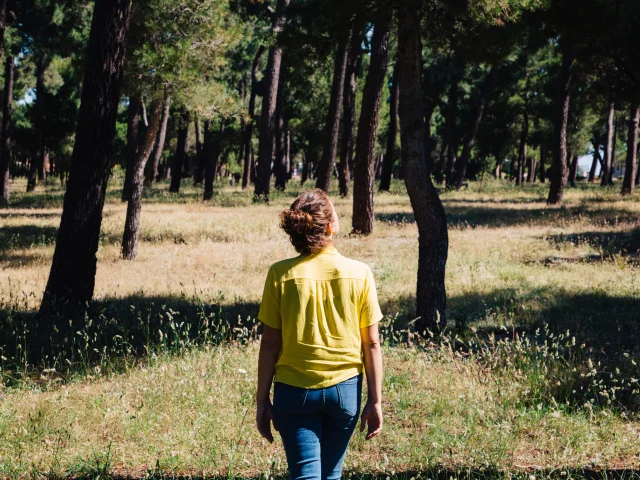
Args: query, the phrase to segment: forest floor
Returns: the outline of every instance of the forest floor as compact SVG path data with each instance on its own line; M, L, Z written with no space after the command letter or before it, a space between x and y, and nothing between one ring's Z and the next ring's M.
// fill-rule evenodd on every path
M467 191L442 193L451 231L447 273L448 331L441 339L420 339L405 330L413 317L417 262L417 227L402 183L394 181L392 193L376 194L376 230L371 237L350 236L351 201L335 198L342 228L335 241L339 252L371 265L385 318L384 432L370 443L355 434L344 466L353 478L579 478L640 478L640 196L620 197L617 189L585 185L567 191L563 208L549 208L545 203L548 186L471 182ZM255 431L253 399L257 358L256 317L265 274L270 264L295 253L278 225L278 214L301 190L297 183L284 193L274 194L270 205L251 205L251 192L218 184L213 202L202 204L201 189L187 186L180 195L169 194L162 182L144 195L141 243L134 263L119 258L126 206L120 202L117 181L110 189L104 211L96 281L96 301L82 318L65 318L71 327L51 335L48 355L43 357L34 332L49 320L35 315L47 279L62 205L62 192L58 186L40 187L35 194L24 194L25 184L16 181L11 207L0 214L0 477L62 478L171 477L178 475L219 478L276 478L287 471L281 442L269 445Z

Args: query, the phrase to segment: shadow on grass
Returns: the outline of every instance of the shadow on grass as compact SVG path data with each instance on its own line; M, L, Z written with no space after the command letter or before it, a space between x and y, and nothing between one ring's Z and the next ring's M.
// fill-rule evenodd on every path
M19 249L49 246L55 244L58 228L49 226L23 225L17 226L3 226L0 230L0 255L9 250L14 249Z
M601 252L602 256L609 257L616 255L633 256L637 256L640 252L640 227L624 232L585 232L570 234L562 234L545 237L552 245L561 246L565 244L579 245L584 244L588 245L592 248Z
M588 220L592 225L608 225L627 222L638 222L638 217L637 213L623 209L589 208L581 206L569 208L540 208L526 209L496 208L469 204L469 206L453 205L446 201L444 202L448 225L452 227L482 227L497 228L519 226L547 226L562 225L567 222ZM377 221L395 223L415 223L415 216L411 213L397 212L399 213L375 213Z
M354 471L345 471L343 477L355 480L438 480L464 480L478 479L495 480L502 479L529 480L533 477L537 480L549 480L573 478L579 478L587 480L640 480L640 470L624 469L577 469L573 468L551 469L532 469L528 471L507 471L495 469L485 469L465 468L455 469L434 467L419 471L407 471L373 474ZM132 480L138 478L144 478L150 480L266 480L287 480L289 475L276 475L236 476L232 474L207 476L194 474L186 475L151 471L135 475L122 475L110 473L108 477L113 480ZM96 478L96 472L91 471L86 473L81 473L73 478L82 479L91 479Z

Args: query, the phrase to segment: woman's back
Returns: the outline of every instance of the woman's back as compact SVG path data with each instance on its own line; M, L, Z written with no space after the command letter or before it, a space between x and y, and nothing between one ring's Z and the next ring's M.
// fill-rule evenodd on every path
M313 255L296 257L276 263L270 269L267 277L259 319L268 326L282 330L282 352L276 365L275 381L305 388L322 388L339 383L362 372L362 361L360 329L377 323L382 317L377 300L375 286L370 269L366 264L343 257L332 245Z

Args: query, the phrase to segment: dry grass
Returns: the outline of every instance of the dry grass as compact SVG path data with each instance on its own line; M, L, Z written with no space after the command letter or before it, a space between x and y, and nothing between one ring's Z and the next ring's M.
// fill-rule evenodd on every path
M490 472L593 468L640 468L640 429L633 380L639 373L630 361L640 360L638 328L640 224L638 196L622 199L615 191L594 187L569 190L564 208L546 208L544 187L528 185L521 190L489 182L463 192L442 194L450 224L450 252L447 275L450 329L462 339L427 347L386 346L385 407L388 419L383 437L369 444L356 437L346 463L357 474L469 468ZM39 371L40 379L23 373L23 382L8 382L0 404L0 476L84 474L167 472L269 476L285 470L282 448L261 442L252 426L252 399L257 347L251 342L181 349L179 356L163 349L148 349L144 361L125 362L126 367L110 369L109 363L85 364L82 375L61 377L58 373ZM126 213L114 187L105 206L95 296L104 305L152 302L187 311L194 298L206 305L215 304L234 315L256 315L264 274L271 262L295 254L277 225L277 213L292 201L294 193L274 196L271 206L250 206L250 195L231 187L220 188L212 204L201 204L197 189L187 188L182 196L170 196L160 184L143 205L143 239L136 262L121 261L118 247ZM412 318L417 260L417 231L409 203L400 184L394 184L394 193L376 196L376 227L373 237L350 237L351 207L349 200L335 200L343 230L335 243L342 253L371 264L385 315L401 326ZM28 314L37 307L47 278L60 211L61 193L54 187L37 196L17 195L11 208L0 213L0 310L6 315ZM548 323L549 333L532 334L536 327ZM596 363L592 374L587 365L592 357ZM474 348L467 342L489 342ZM577 346L566 345L575 334Z

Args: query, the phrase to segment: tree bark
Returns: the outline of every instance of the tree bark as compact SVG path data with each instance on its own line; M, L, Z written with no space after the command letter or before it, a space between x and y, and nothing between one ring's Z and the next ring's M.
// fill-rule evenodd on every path
M422 50L418 2L413 1L407 6L401 6L398 11L398 61L400 65L400 102L401 152L406 184L419 232L419 251L416 302L418 320L414 323L416 329L421 335L428 330L436 334L446 326L446 305L445 274L448 251L448 237L446 217L444 209L433 184L424 157L424 130L421 89Z
M579 156L575 153L573 151L569 158L569 180L571 187L575 188L576 186L577 171L578 163L578 158Z
M613 176L615 171L616 151L617 147L618 129L618 122L614 120L613 136L612 147L612 151L610 165L607 174L607 185L613 185Z
M592 165L591 166L588 177L588 183L593 183L595 180L596 172L599 161L599 152L600 144L599 140L594 140L594 149Z
M546 179L546 149L543 143L540 147L540 159L539 176L540 182L544 184Z
M475 143L476 137L486 106L490 92L492 91L497 73L497 67L493 64L488 74L480 89L480 97L471 123L469 132L466 137L461 155L457 162L453 182L454 189L459 190L463 184L470 158L472 149ZM449 181L449 176L446 180Z
M341 110L344 93L344 86L350 47L350 38L351 32L346 29L340 36L337 47L335 60L330 99L327 116L327 121L325 129L325 138L323 154L317 169L316 187L328 193L330 187L332 176L335 166L335 160L337 149L340 126Z
M526 106L523 115L520 143L519 148L517 171L516 181L516 185L521 185L523 180L524 174L524 166L526 161L527 155L528 146L529 128L529 115Z
M275 144L275 161L274 165L275 177L275 188L280 191L284 191L286 187L286 130L284 117L285 99L285 81L284 76L281 71L279 79L278 95L276 105L276 121Z
M609 185L609 172L612 167L614 127L615 105L612 101L609 105L606 129L606 137L604 153L604 159L601 171L601 186L605 186Z
M166 138L167 126L170 115L171 97L167 91L165 95L163 107L162 118L159 131L151 158L151 162L148 163L145 175L145 185L149 187L154 182L158 175L158 170Z
M275 129L275 114L282 54L282 48L277 44L270 48L266 71L263 80L264 90L260 125L257 173L254 194L254 201L261 201L268 202L271 178ZM276 38L284 27L286 19L285 11L291 0L277 0L275 12L273 16L272 27L273 34Z
M398 62L395 63L390 98L390 115L386 153L384 159L379 187L379 191L390 191L391 180L396 154L396 143L398 130L399 86L399 81Z
M172 193L179 193L183 170L188 153L188 134L190 119L189 111L183 107L180 114L176 151L171 168L171 179L169 191Z
M558 205L562 203L567 169L567 130L569 111L572 76L572 66L575 58L573 52L569 51L565 51L563 55L561 73L559 80L559 86L555 102L556 111L554 120L553 159L552 171L550 178L550 189L547 203L551 205Z
M634 104L631 109L629 122L628 123L627 150L626 165L622 188L622 195L633 194L634 190L637 165L638 137L638 132L640 116L640 105Z
M211 130L210 122L205 123L205 148L206 152L205 169L205 187L203 197L204 202L212 199L213 195L215 177L218 167L219 159L221 151L221 143L225 128L226 120L221 120L221 123L218 135L214 136Z
M458 103L460 74L457 70L454 74L450 88L448 99L448 103L446 111L445 128L445 137L447 144L446 179L447 185L451 185L456 164L458 148L457 139L457 125ZM464 68L460 68L460 71L464 71Z
M5 74L2 125L0 144L0 206L7 207L10 195L10 177L11 153L11 139L13 104L13 92L15 75L14 56L8 56L5 63Z
M204 176L205 164L204 149L203 144L201 138L202 134L200 121L196 113L194 116L195 141L196 143L196 159L195 166L193 174L194 181L194 185L198 185L202 184Z
M32 160L29 173L27 187L27 192L31 192L35 190L38 178L44 184L46 184L46 179L44 133L44 77L47 66L47 58L44 53L40 53L37 58L36 63L36 98L34 108L34 123L36 146L35 158Z
M252 170L253 166L253 154L252 145L253 127L255 120L255 105L258 83L257 75L259 70L259 63L265 49L261 44L254 58L251 74L252 81L248 112L249 117L245 131L244 146L244 159L242 183L242 189L247 188L253 176Z
M388 55L388 45L392 15L390 10L381 11L375 25L371 45L371 51L370 64L363 92L361 111L358 126L358 133L356 141L356 154L355 159L353 213L352 224L354 233L368 234L372 232L374 224L374 185L375 149L377 134L380 103L386 74Z
M148 124L140 144L133 164L130 196L128 202L124 232L122 242L122 255L125 260L134 260L137 255L137 249L139 241L142 196L144 181L144 175L145 167L150 155L160 128L163 106L163 102L159 99L154 99L151 103L147 121Z
M141 105L143 104L142 100L139 96L135 95L129 97L128 114L127 141L125 175L121 200L124 202L129 200L131 195L133 176L133 167L140 147L139 136L139 130Z
M338 168L340 197L348 198L350 194L351 168L353 161L353 155L354 137L353 133L356 115L356 103L357 81L356 73L358 64L362 55L361 40L360 36L356 29L354 28L350 45L343 92L342 140L340 154L340 163Z
M536 177L536 163L537 163L534 157L530 157L528 160L528 170L527 183L535 183Z
M62 215L50 273L40 310L41 313L52 312L65 305L82 305L92 299L95 284L96 260L104 201L114 140L125 54L126 38L129 28L132 0L98 0L95 5L88 44L81 102Z

